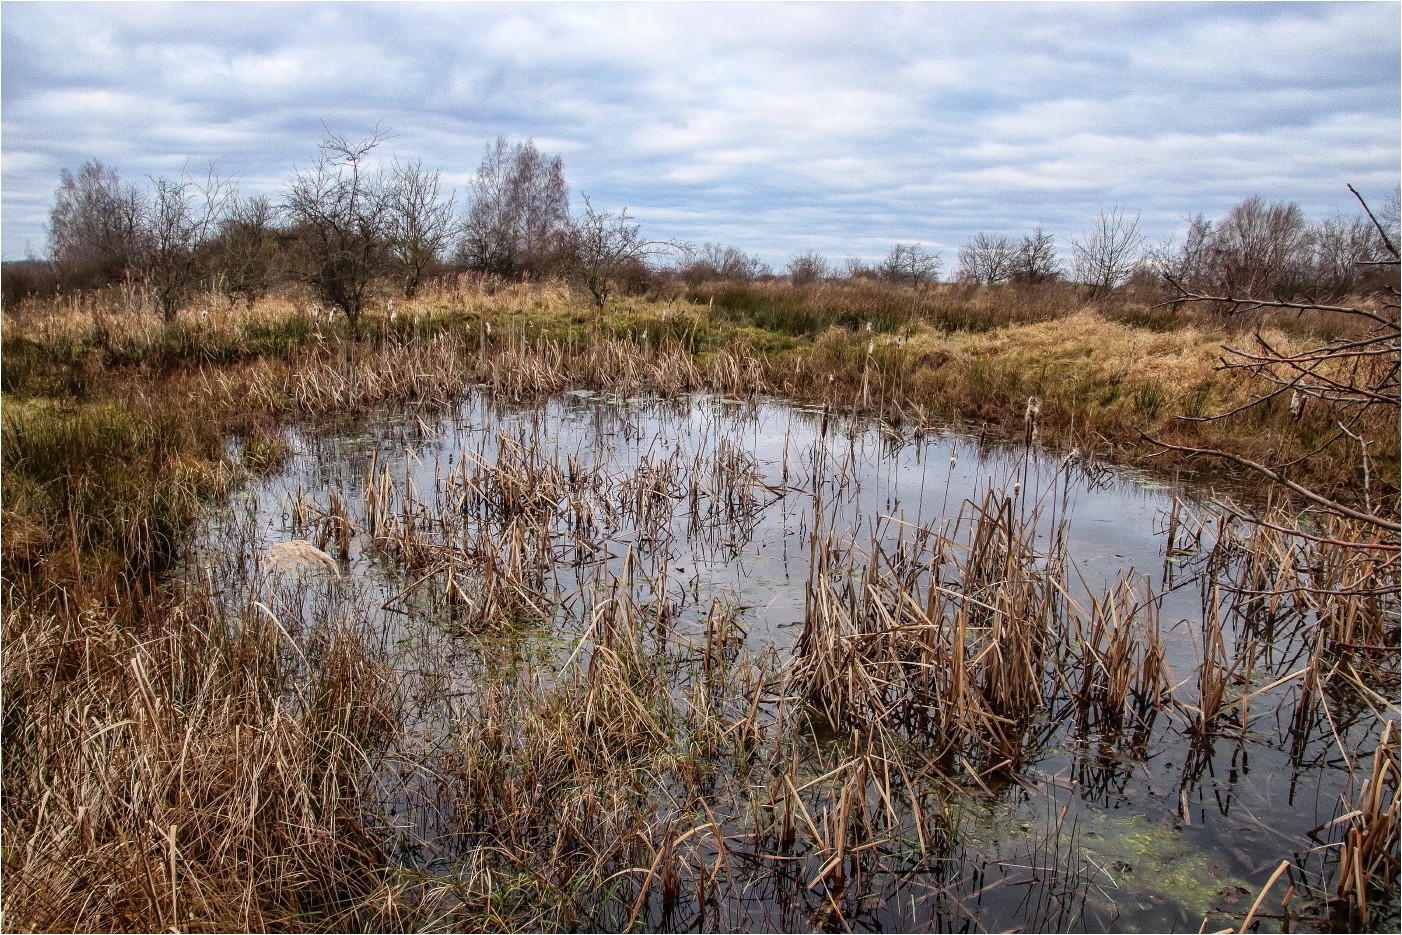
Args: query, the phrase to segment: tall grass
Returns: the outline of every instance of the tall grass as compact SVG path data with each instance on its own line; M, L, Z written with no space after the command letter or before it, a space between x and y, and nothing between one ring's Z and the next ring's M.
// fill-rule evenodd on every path
M10 924L38 930L260 930L275 927L341 928L357 926L384 885L376 869L388 860L382 836L361 808L367 754L397 718L391 683L352 627L325 634L326 650L306 665L276 622L265 618L231 622L184 603L144 626L97 609L76 613L60 605L49 611L10 605L4 617L4 835L5 912Z
M229 580L179 586L163 576L199 507L280 458L283 420L363 412L383 403L443 407L475 384L514 401L572 389L674 396L705 388L734 398L775 391L818 404L824 422L859 411L923 428L938 416L973 415L1020 435L1124 445L1136 420L1165 418L1187 398L1238 399L1239 389L1211 376L1212 339L1191 329L1149 334L1094 314L999 294L751 287L780 311L714 295L722 316L688 304L624 306L601 323L553 285L535 289L453 281L354 332L291 295L243 311L213 306L164 329L140 313L138 296L70 297L5 313L3 754L5 915L16 928L97 930L471 927L509 929L745 924L744 893L759 880L785 894L773 916L789 927L841 926L913 867L949 874L917 923L971 924L985 885L959 868L988 858L948 820L952 797L1018 778L1060 725L1141 759L1161 712L1184 712L1198 742L1249 729L1261 674L1294 690L1290 727L1304 738L1328 729L1342 699L1382 708L1395 681L1395 552L1348 552L1226 532L1201 550L1220 580L1198 671L1171 690L1154 603L1135 582L1077 599L1059 548L1034 549L1037 517L998 494L963 507L956 534L923 526L890 543L844 539L816 521L799 656L789 665L744 649L737 609L715 600L686 628L668 558L680 535L719 550L748 535L760 510L792 489L766 487L752 455L719 442L703 462L660 450L622 473L565 458L536 430L464 456L429 492L399 484L372 459L357 507L338 497L298 496L292 522L329 567L362 550L405 577L390 608L424 600L475 653L470 688L447 655L408 673L365 614L301 615L311 584L240 547ZM1361 911L1394 883L1395 762L1385 734L1371 785L1361 790L1336 895ZM1075 832L1056 819L1018 860L1048 880L1027 917L1070 927L1084 889ZM1304 446L1320 427L1267 413L1261 444ZM521 636L570 633L560 666L543 670ZM1296 656L1271 656L1272 633L1303 617ZM561 593L561 567L586 569L576 593ZM849 477L811 477L815 501ZM610 536L625 527L633 539L610 556ZM1323 539L1352 540L1359 531L1329 527Z
M1039 288L939 285L917 288L861 280L849 282L827 282L796 286L781 282L736 283L732 282L704 284L689 291L692 301L709 304L722 313L767 330L812 337L834 326L855 330L869 326L876 333L891 333L920 324L942 331L983 331L1058 317L1081 307L1085 301L1076 287L1056 285Z

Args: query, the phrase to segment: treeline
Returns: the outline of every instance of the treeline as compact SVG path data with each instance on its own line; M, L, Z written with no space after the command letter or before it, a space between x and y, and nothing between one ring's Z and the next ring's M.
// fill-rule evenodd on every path
M1383 238L1398 242L1399 199L1396 192L1376 215L1336 216L1311 224L1297 204L1250 196L1214 222L1200 214L1189 220L1184 240L1151 245L1142 234L1139 215L1129 216L1121 207L1099 213L1088 232L1070 240L1069 264L1059 254L1054 236L1040 227L1019 236L979 231L958 248L953 281L973 285L1033 284L1069 281L1101 294L1133 283L1140 291L1167 290L1221 296L1338 298L1397 284L1380 267L1389 257ZM838 266L814 250L794 255L785 271L796 285L827 279L871 279L918 286L939 282L943 257L917 244L896 244L882 262L873 265L853 257Z
M442 186L441 172L414 162L378 159L386 135L378 133L363 141L329 133L308 169L295 170L277 197L241 194L234 179L216 174L153 178L144 188L123 181L115 170L95 160L61 175L50 217L48 260L5 264L4 301L135 281L168 321L198 293L209 289L247 305L285 284L298 283L355 322L370 299L387 287L412 298L428 277L465 271L508 280L571 279L601 307L616 291L641 292L667 281L695 287L708 282L875 280L921 288L942 281L943 256L919 243L899 243L878 263L854 257L836 263L815 250L797 253L777 272L755 255L720 245L649 239L625 212L597 211L585 195L582 210L572 214L562 158L501 138L490 144L462 202ZM1249 197L1220 219L1190 218L1182 241L1148 245L1138 218L1119 208L1100 212L1089 230L1069 240L1065 256L1042 227L1024 233L978 232L958 248L951 280L972 285L1078 283L1097 296L1129 285L1203 295L1332 298L1383 288L1384 235L1397 239L1398 199L1396 193L1373 219L1363 213L1309 222L1298 205Z
M288 282L305 286L316 299L356 321L370 300L386 287L412 298L428 277L467 270L508 280L566 277L580 284L600 307L616 289L646 282L657 256L686 251L685 243L648 239L627 213L596 210L585 195L582 210L573 215L561 158L541 153L532 142L510 144L503 138L488 146L460 212L456 194L444 191L440 172L416 162L376 159L386 135L379 133L359 142L334 133L321 142L311 167L295 170L277 197L242 195L235 180L211 170L203 177L153 178L145 188L123 181L115 170L93 159L76 172L62 171L50 217L48 260L6 264L5 300L135 281L169 322L198 294L208 289L248 305Z

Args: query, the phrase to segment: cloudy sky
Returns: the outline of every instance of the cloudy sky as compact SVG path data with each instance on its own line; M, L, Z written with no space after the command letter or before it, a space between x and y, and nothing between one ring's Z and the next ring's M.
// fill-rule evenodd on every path
M651 235L738 246L778 265L797 250L878 258L896 241L919 241L943 252L948 269L959 244L977 230L1018 234L1041 223L1064 244L1114 204L1139 212L1152 239L1171 237L1196 211L1217 217L1248 194L1298 201L1312 218L1353 209L1348 181L1381 203L1399 183L1399 4L782 3L478 4L93 4L5 2L0 8L4 259L45 252L47 216L60 170L97 158L133 182L217 160L249 192L277 192L295 166L307 166L325 127L359 138L379 124L395 134L385 153L422 160L462 190L491 138L534 139L541 150L562 155L573 194L588 193L597 208L629 207Z

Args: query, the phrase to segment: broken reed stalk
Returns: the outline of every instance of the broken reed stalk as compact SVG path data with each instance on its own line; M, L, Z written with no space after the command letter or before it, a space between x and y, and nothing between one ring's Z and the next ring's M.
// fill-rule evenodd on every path
M1074 693L1082 704L1094 705L1117 721L1129 713L1144 719L1166 699L1166 680L1156 622L1137 632L1116 616L1128 601L1128 585L1094 603L1091 615L1070 621L1070 631L1079 634L1078 651L1064 654L1051 634L1067 630L1065 592L1060 560L1047 560L1032 551L1038 514L1021 515L1006 497L991 492L971 512L968 546L925 527L887 547L875 535L867 551L834 542L830 533L815 531L804 622L791 678L835 727L863 732L889 728L921 741L937 759L983 764L981 771L1017 769L1027 729L1050 707L1057 684L1080 684ZM1127 612L1129 617L1147 612L1148 601ZM1080 667L1078 675L1063 670L1069 663Z
M1063 679L1077 676L1079 681L1069 684L1080 717L1086 728L1111 734L1128 725L1143 729L1151 725L1157 711L1166 704L1171 694L1156 600L1145 583L1126 576L1101 597L1091 596L1089 609L1084 611L1072 597L1062 594L1073 609L1071 628L1075 636L1070 651L1074 656L1063 664Z
M1399 877L1399 823L1402 819L1402 809L1399 805L1399 789L1402 785L1402 772L1399 768L1399 746L1396 721L1389 720L1385 724L1374 753L1371 773L1356 798L1338 856L1338 880L1336 897L1347 909L1351 925L1370 926L1370 897L1393 893Z
M180 928L211 923L249 931L278 926L314 905L327 925L347 924L386 893L373 869L387 862L378 828L366 820L360 797L377 744L394 729L397 703L389 674L352 628L328 634L324 650L306 667L288 664L287 631L261 614L235 625L189 604L173 609L169 628L143 631L96 613L62 620L11 608L5 615L6 838L25 828L30 847L5 850L5 914L40 929Z

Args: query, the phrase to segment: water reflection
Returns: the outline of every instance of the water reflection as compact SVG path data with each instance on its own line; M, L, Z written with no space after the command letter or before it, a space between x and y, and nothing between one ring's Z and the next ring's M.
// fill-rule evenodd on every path
M744 713L748 698L769 717L777 704L760 689L793 656L814 592L814 557L821 541L859 557L889 553L892 573L939 577L945 567L912 545L937 539L968 548L976 527L974 508L992 494L1028 528L1040 568L1065 573L1067 621L1115 613L1155 630L1168 685L1144 685L1140 716L1123 717L1124 704L1095 702L1113 687L1099 684L1052 691L1044 715L1019 726L1017 775L974 774L963 797L914 782L907 801L885 802L864 775L852 792L806 792L826 817L862 806L889 814L870 847L837 864L796 853L781 831L770 850L750 841L754 828L735 817L679 846L669 880L590 921L621 928L632 916L659 930L730 929L1185 929L1245 911L1234 902L1257 889L1282 856L1296 855L1302 877L1321 879L1323 856L1310 853L1308 835L1335 816L1335 803L1350 789L1345 751L1363 749L1376 730L1366 705L1332 709L1339 721L1293 699L1289 674L1310 652L1282 604L1262 604L1223 620L1221 592L1202 583L1203 528L1181 528L1173 490L1072 457L941 433L902 434L880 424L772 402L718 398L608 399L580 391L526 409L474 395L448 416L385 414L367 422L305 430L286 472L251 485L230 513L214 514L192 545L188 573L215 582L244 582L221 595L233 608L258 604L301 636L352 618L374 631L412 689L410 734L430 746L464 716L510 721L516 700L500 694L503 672L541 692L580 659L586 643L626 654L619 621L642 622L663 647L656 670L680 707ZM403 821L404 860L448 875L473 852L473 802L410 769L387 800ZM341 577L269 576L256 561L271 545L303 536L341 556ZM699 772L665 794L722 808L747 779L735 772ZM817 722L806 729L813 745L792 759L818 774L862 757ZM1238 707L1208 712L1200 660L1215 653L1233 680L1225 696L1250 697L1238 684L1270 688ZM1093 679L1107 650L1079 632L1061 635L1081 678ZM1176 700L1165 706L1146 702L1162 689Z

